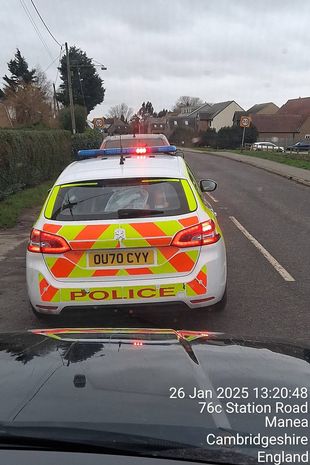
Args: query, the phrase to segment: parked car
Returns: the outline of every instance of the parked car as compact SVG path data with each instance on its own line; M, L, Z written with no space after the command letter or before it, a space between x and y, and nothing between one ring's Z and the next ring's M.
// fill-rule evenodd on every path
M297 151L295 152L302 151L309 151L310 149L310 140L308 141L300 141L292 145L287 147L286 150L291 151Z
M285 151L284 147L278 146L275 144L271 142L256 142L252 144L251 149L251 150L258 151L262 150L263 151L270 151L283 152Z
M64 308L112 305L179 303L184 304L191 309L212 307L218 310L226 305L226 256L224 239L215 212L203 202L203 193L215 190L217 183L209 179L196 180L185 161L174 146L170 146L164 135L128 136L121 139L108 138L104 149L79 151L78 156L85 159L74 162L63 171L50 192L46 203L32 231L27 253L27 280L29 297L36 317L59 314Z

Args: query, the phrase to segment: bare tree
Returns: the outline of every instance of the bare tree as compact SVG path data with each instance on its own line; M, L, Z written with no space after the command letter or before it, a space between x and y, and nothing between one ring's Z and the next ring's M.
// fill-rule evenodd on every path
M8 107L10 112L13 116L13 120L16 126L32 125L41 123L49 127L52 116L51 97L47 81L45 76L43 73L38 76L36 83L25 83L14 90L7 88L4 93L6 106Z
M126 122L128 122L133 114L133 109L129 107L126 103L123 103L110 107L108 114L109 117L114 118L122 119Z
M173 111L177 111L181 109L181 108L185 106L196 107L202 106L204 102L198 97L184 96L180 96L176 102L173 108Z

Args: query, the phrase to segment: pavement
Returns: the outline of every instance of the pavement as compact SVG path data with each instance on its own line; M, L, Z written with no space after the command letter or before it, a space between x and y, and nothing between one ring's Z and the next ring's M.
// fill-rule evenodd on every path
M205 150L191 149L181 149L185 152L194 153L207 153L210 155L218 156L226 158L251 165L272 173L295 181L305 185L310 186L310 170L303 169L296 167L273 161L252 156L249 156L226 151L206 152Z
M25 214L17 228L0 233L0 243L5 239L10 248L2 247L0 261L0 332L44 327L85 326L168 328L211 331L221 331L241 337L249 337L253 339L268 337L300 343L309 343L310 311L309 299L310 281L310 228L309 187L303 185L245 163L237 163L229 158L186 150L185 158L198 179L211 178L218 182L218 189L205 197L217 213L225 238L228 260L228 301L226 309L221 312L184 310L165 308L161 311L148 308L121 308L75 313L61 317L55 321L42 323L36 320L28 303L25 281L25 260L26 238L35 217L35 211Z

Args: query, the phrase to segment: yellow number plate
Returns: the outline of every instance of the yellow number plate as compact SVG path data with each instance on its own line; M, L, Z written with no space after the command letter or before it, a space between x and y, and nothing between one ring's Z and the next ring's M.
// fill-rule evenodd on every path
M127 250L113 249L114 250L109 250L93 252L89 252L88 256L89 258L89 266L92 267L107 267L105 266L114 267L140 265L150 265L154 264L154 250L142 249Z

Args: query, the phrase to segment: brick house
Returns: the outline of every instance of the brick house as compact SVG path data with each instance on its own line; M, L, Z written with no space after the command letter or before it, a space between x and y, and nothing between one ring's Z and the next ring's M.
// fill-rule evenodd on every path
M258 140L261 141L271 141L280 145L285 146L290 145L304 139L310 139L310 97L304 98L290 99L274 114L265 115L261 114L252 115L252 121L259 133Z
M234 125L239 126L240 126L240 120L241 116L249 116L252 118L253 115L261 115L261 114L265 115L276 114L279 109L279 107L272 102L268 102L266 103L256 104L254 105L246 111L236 111L233 120Z
M221 102L212 104L206 103L191 112L187 114L180 114L176 116L168 116L170 130L176 129L178 127L191 129L197 131L204 131L209 128L213 128L217 131L223 127L229 126L233 126L233 118L236 111L244 111L242 107L232 100L232 101Z

